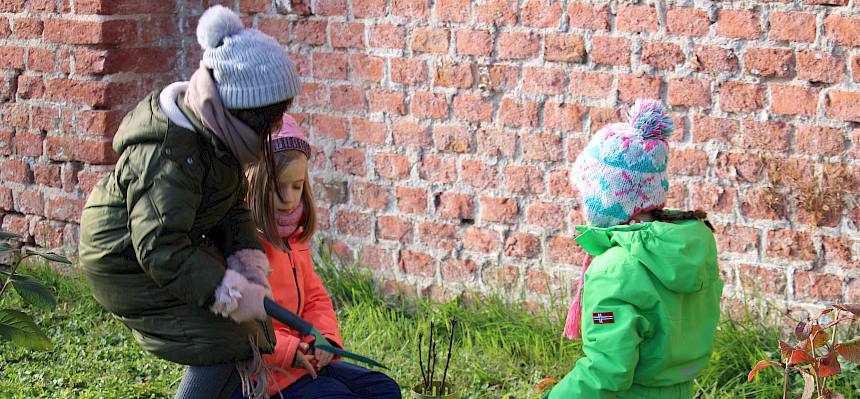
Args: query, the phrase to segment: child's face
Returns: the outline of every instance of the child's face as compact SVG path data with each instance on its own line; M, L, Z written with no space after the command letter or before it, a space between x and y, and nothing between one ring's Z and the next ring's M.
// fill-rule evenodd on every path
M299 205L301 200L308 164L308 160L303 156L301 156L292 161L285 167L281 169L277 178L280 191L280 196L273 192L273 202L276 213L283 214L289 213Z

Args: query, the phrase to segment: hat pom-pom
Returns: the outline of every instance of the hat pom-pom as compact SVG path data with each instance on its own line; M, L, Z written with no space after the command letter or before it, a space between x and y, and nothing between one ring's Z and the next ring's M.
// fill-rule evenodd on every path
M665 106L659 100L645 99L638 99L628 112L628 123L633 126L642 138L646 140L665 140L669 138L673 129L673 121L667 114Z
M220 46L224 38L234 35L244 29L244 25L238 15L222 5L217 5L210 8L204 12L199 21L196 32L198 42L204 50L212 49Z

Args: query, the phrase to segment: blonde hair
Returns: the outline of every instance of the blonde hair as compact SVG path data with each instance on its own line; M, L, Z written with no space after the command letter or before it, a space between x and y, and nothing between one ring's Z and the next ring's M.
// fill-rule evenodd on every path
M273 199L273 195L280 195L277 179L277 171L287 167L290 163L306 155L300 151L289 150L274 153L270 163L263 159L251 165L248 169L246 176L249 183L247 202L261 238L269 242L281 250L287 249L277 230L276 214ZM306 169L305 174L301 199L304 209L300 225L302 231L298 238L299 242L309 240L315 232L317 223L317 211L309 177Z

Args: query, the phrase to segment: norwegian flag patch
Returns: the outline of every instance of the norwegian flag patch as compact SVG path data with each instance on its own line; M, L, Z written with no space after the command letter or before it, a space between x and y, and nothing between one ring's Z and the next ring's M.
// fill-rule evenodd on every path
M614 323L614 312L594 312L593 315L593 320L595 324L610 324Z

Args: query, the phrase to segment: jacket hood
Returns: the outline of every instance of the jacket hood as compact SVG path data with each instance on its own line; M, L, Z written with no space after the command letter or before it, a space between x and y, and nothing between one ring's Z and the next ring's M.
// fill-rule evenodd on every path
M136 144L147 142L160 142L164 140L167 131L168 123L168 119L158 106L158 96L153 93L138 103L124 118L113 139L113 148L116 153L121 154L126 148Z
M713 274L717 272L717 255L715 238L710 229L701 221L690 220L675 223L653 222L630 225L621 225L608 228L598 228L587 226L577 226L577 230L583 233L575 239L590 255L597 256L614 247L624 248L629 254L643 265L669 290L681 293L693 293L704 288L706 281L714 280Z

